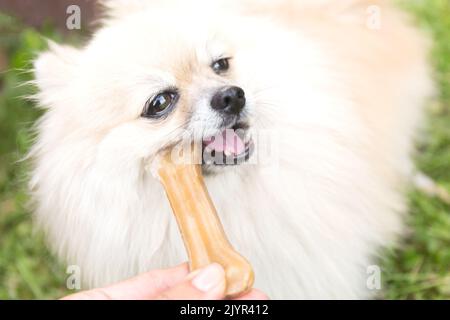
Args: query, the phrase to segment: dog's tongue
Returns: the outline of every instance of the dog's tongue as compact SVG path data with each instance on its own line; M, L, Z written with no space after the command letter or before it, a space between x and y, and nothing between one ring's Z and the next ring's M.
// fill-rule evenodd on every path
M230 129L226 129L220 134L210 138L206 140L207 148L213 150L217 152L221 152L227 154L231 154L236 156L241 154L245 152L245 145L241 138L236 134L234 130Z

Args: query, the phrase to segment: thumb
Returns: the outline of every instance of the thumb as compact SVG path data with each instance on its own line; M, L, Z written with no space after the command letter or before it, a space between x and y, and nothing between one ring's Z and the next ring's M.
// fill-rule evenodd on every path
M166 300L202 300L223 299L225 295L226 282L225 281L225 272L222 266L216 263L212 264L194 272L189 275L186 280L158 295L155 299Z

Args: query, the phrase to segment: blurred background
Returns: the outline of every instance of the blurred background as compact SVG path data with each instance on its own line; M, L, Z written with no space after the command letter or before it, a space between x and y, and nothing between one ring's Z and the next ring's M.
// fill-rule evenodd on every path
M100 11L94 0L0 0L0 299L51 299L60 297L69 292L66 288L66 270L64 265L58 262L46 248L43 236L34 230L30 213L27 209L26 181L27 165L19 160L27 153L32 137L32 126L41 113L25 97L33 93L35 89L25 83L33 78L30 72L31 62L36 53L46 48L46 39L78 45L82 45L95 27L95 20ZM412 188L409 193L410 214L408 218L409 230L397 249L386 249L380 258L383 286L378 298L395 299L450 299L450 206L437 199L429 197ZM450 191L450 0L399 0L399 4L434 40L434 46L430 58L434 67L434 74L439 90L438 96L429 102L427 123L423 134L417 144L416 162L418 167L444 188ZM81 10L81 30L69 30L66 25L68 5L77 4Z

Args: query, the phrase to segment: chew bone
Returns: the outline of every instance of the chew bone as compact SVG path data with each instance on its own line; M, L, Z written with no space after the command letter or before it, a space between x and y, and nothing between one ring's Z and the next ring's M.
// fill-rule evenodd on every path
M252 268L248 261L235 251L227 239L215 208L206 188L201 171L201 166L196 164L174 164L170 158L170 153L161 156L157 165L157 174L165 190L176 219L188 254L191 271L204 267L213 262L219 263L224 268L226 276L226 297L231 298L239 296L249 290L253 286L254 276Z

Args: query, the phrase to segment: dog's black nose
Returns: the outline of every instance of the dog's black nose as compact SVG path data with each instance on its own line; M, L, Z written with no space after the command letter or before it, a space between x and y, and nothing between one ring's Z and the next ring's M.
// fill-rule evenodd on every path
M235 86L229 86L219 89L218 91L212 98L211 103L211 107L215 110L223 113L230 114L239 114L245 106L246 102L245 93L242 88Z

